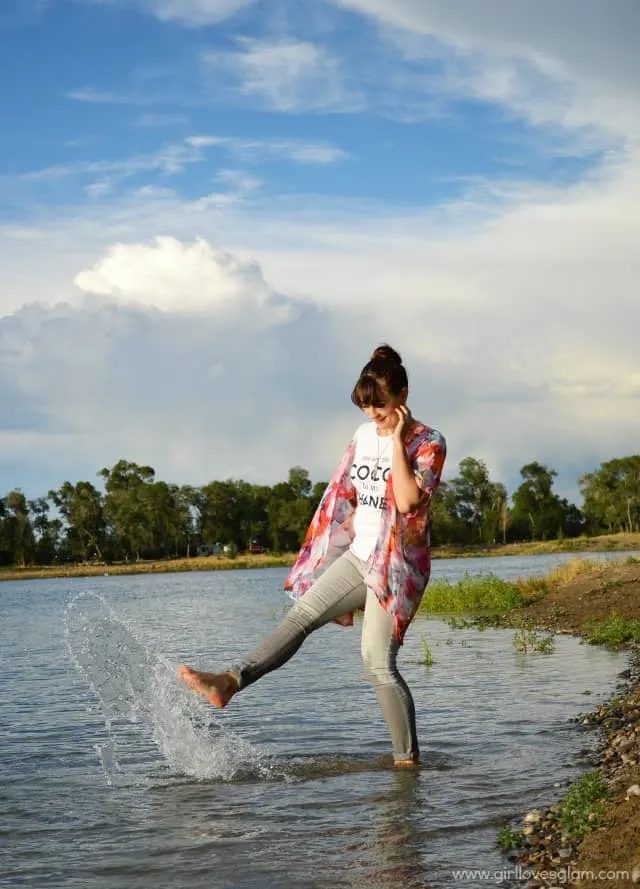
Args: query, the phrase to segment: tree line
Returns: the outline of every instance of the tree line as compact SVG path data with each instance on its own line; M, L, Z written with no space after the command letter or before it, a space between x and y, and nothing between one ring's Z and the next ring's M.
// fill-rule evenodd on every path
M326 487L326 481L312 483L307 470L297 465L289 470L288 479L271 486L252 484L242 480L212 481L201 487L171 484L157 479L153 468L120 459L113 467L100 469L104 492L88 481L68 482L44 496L29 501L18 487L0 499L0 565L23 565L93 561L117 561L153 558L190 557L203 548L225 546L235 552L262 548L274 552L295 552L300 546L306 529ZM491 480L485 461L469 456L460 461L456 477L441 483L432 505L432 544L485 545L510 542L553 539L591 534L640 531L640 454L603 462L598 469L577 479L584 505L580 508L553 492L556 470L535 461L520 468L521 483L510 497L504 484Z

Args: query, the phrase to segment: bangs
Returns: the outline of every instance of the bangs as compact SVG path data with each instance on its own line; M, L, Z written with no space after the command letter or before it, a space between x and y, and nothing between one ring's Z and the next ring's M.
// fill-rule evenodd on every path
M371 407L384 407L390 399L383 383L377 380L372 376L367 374L360 377L353 390L351 395L351 399L354 404L360 408Z

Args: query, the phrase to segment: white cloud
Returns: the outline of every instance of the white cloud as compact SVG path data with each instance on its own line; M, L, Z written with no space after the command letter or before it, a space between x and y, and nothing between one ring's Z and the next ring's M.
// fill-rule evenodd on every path
M132 6L142 12L146 12L165 22L176 22L189 27L196 27L213 25L232 17L246 7L253 5L257 0L84 0L95 4L110 5L123 5Z
M92 198L100 198L110 194L113 190L113 184L107 180L102 180L88 184L85 189L86 193Z
M250 474L257 480L277 477L276 465L306 464L317 477L326 475L334 455L357 418L348 406L348 392L373 343L387 339L404 353L410 375L415 414L443 429L450 441L450 471L468 453L487 459L494 473L508 481L527 460L542 459L561 471L560 489L572 496L575 477L608 457L637 451L638 381L637 343L640 309L636 298L640 277L636 232L640 227L640 161L630 155L570 188L516 185L512 191L478 188L461 206L400 214L382 206L347 204L341 214L334 203L255 203L249 208L216 208L168 194L139 196L138 203L83 218L82 225L71 222L41 240L12 240L0 264L0 292L9 295L17 289L23 303L41 294L51 303L63 298L65 278L56 263L75 261L76 284L106 300L88 328L109 318L166 318L166 325L208 333L207 348L178 338L167 361L176 364L207 352L211 366L227 366L217 353L223 348L239 357L257 353L265 363L285 355L273 370L252 363L246 375L236 366L215 384L240 401L248 415L262 407L252 394L268 378L269 397L282 386L286 392L263 421L272 452L264 466L256 465L240 440L238 418L204 431L192 402L182 406L178 424L172 408L153 403L152 417L131 419L130 445L126 448L129 417L148 396L142 391L124 397L116 421L119 453L155 452L162 466L194 465L191 481L211 473L201 442L205 434L216 444L216 476ZM120 358L106 358L87 332L53 323L49 310L39 309L64 352L84 336L104 376L124 373ZM155 328L140 319L129 345L150 368L157 366ZM48 388L42 393L44 370L20 402L26 406L53 405ZM84 446L99 449L91 430L98 411L87 411ZM7 379L26 386L24 368L13 361L6 366ZM4 331L27 322L16 310L5 319ZM314 429L315 451L308 455L301 430ZM226 245L225 250L193 237L198 229ZM95 250L106 230L112 247ZM54 386L56 363L51 363L47 386ZM232 408L216 401L218 418ZM158 229L174 235L155 240ZM36 340L30 347L37 355L43 348ZM76 305L73 318L84 317Z
M227 75L235 92L271 109L279 112L312 111L356 111L362 106L362 97L354 90L346 86L340 61L325 48L310 42L291 39L261 40L241 37L238 41L240 49L234 52L208 51L202 56L206 71L217 78Z
M156 174L171 178L182 174L190 165L208 162L206 148L216 148L246 163L256 164L274 160L285 159L301 165L329 165L346 159L350 156L339 147L326 143L292 139L253 139L211 135L190 136L181 142L164 145L155 151L114 160L106 159L59 164L0 178L0 184L13 188L27 184L39 186L53 184L61 180L76 177L92 180L85 185L85 192L93 199L103 197L114 192L114 186L134 177ZM260 183L257 178L245 174L242 184L237 174L235 182L227 177L226 184L236 188L236 193L215 196L216 200L230 201L255 188ZM215 174L220 180L220 170Z
M336 146L326 143L316 143L293 139L251 139L213 135L199 135L186 138L186 143L195 148L224 148L244 159L253 161L265 158L282 158L289 159L301 164L320 165L328 165L345 159L349 157L348 153Z
M5 238L8 240L27 241L40 240L46 237L46 233L42 230L35 227L21 226L9 226L0 227L0 237Z
M216 180L228 186L238 193L244 194L248 194L257 190L262 186L263 182L257 177L247 174L245 171L237 169L221 169L216 176Z
M116 177L128 177L141 173L158 171L168 175L173 175L183 172L187 165L201 161L202 157L192 145L178 143L166 146L154 152L132 156L119 160L80 161L69 164L61 164L30 171L20 174L14 178L27 182L50 182L73 176L96 175L108 175Z
M252 4L256 0L144 0L144 6L148 7L161 21L176 21L189 26L201 26L215 24L234 15L243 8Z
M126 93L120 93L110 90L98 89L91 86L86 86L73 89L66 93L66 98L81 102L93 104L122 105L137 105L144 106L157 104L159 100L156 96L128 92Z
M560 5L550 0L541 0L533 6L505 0L488 0L482 4L466 3L442 3L436 0L331 0L334 6L360 13L381 24L383 36L406 47L407 56L419 58L423 55L446 59L447 75L434 83L435 88L450 89L454 95L473 96L502 104L536 124L545 123L570 128L594 127L613 136L640 135L640 127L636 110L640 86L640 58L637 52L637 37L640 26L640 10L635 0L619 0L615 14L598 0L567 0Z
M244 261L200 239L192 243L184 243L172 237L157 237L153 244L116 244L110 247L106 255L90 268L80 272L74 279L75 286L85 292L108 297L125 304L133 303L172 312L195 312L220 316L245 312L252 313L256 323L265 324L280 323L290 315L292 306L273 293L267 285L259 267L255 262Z
M302 462L324 471L327 443L333 460L345 444L343 427L335 431L338 380L321 379L316 371L333 340L330 319L323 313L274 293L265 282L259 267L203 242L183 244L174 239L159 239L154 245L132 244L113 247L104 259L80 276L86 286L115 298L91 296L78 305L30 305L0 320L0 374L3 414L0 423L0 466L21 465L21 477L14 471L12 484L46 476L45 489L66 479L93 478L96 470L123 457L154 465L163 479L200 484L230 475L261 482L285 479L289 465ZM155 308L154 302L168 306L163 312ZM184 310L189 295L192 312Z

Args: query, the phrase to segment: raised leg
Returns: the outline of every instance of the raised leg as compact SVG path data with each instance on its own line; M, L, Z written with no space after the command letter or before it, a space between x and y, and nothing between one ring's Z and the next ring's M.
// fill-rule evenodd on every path
M309 634L330 621L364 606L366 597L366 588L362 580L363 563L348 551L333 563L311 588L290 609L284 619L236 669L222 673L206 673L181 665L177 673L183 681L217 707L224 707L236 693L287 662L300 647Z

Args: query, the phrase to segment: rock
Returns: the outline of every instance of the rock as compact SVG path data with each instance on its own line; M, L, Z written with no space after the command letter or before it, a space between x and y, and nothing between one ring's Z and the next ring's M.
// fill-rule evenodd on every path
M529 824L536 823L540 821L542 816L540 810L531 810L524 818L524 823Z
M627 801L631 796L640 796L640 784L634 784L629 787L626 792L626 797Z
M640 863L633 868L631 875L631 879L633 883L640 883Z

